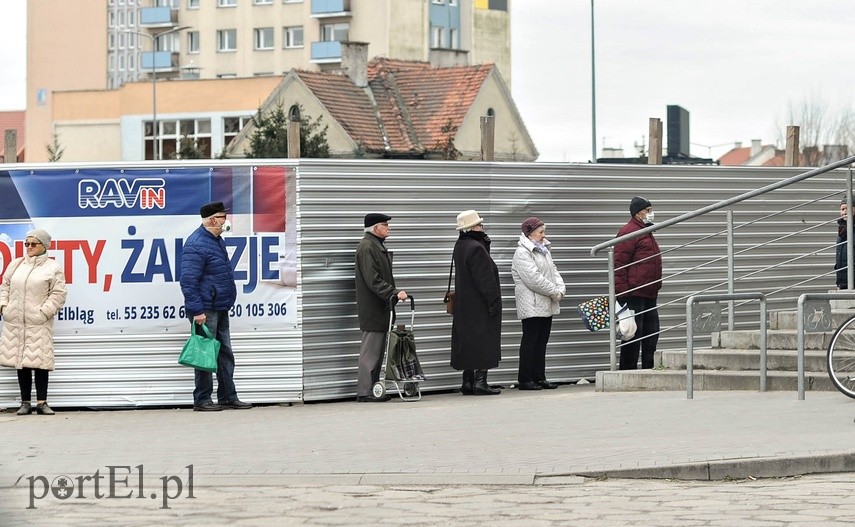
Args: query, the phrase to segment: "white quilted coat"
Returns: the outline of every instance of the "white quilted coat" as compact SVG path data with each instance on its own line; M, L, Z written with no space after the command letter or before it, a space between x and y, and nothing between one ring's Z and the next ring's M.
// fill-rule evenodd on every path
M7 268L0 286L0 312L3 320L0 338L0 366L11 367L19 369L24 367L50 370L54 370L53 331L53 319L65 302L67 294L64 273L58 264L45 253L36 257L14 260Z
M525 235L521 234L518 243L513 259L512 268L512 274L515 286L515 294L517 313L519 319L554 316L560 312L560 300L566 294L566 287L549 253L540 249ZM549 246L548 240L544 239L544 245Z

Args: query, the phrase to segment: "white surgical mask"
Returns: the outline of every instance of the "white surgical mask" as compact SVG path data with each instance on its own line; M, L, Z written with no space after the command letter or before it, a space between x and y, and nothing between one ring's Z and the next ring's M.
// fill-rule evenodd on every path
M230 220L226 219L223 224L221 228L223 233L230 232L232 229L232 225Z
M654 212L652 211L648 213L647 213L645 217L645 223L650 224L652 224L654 220Z

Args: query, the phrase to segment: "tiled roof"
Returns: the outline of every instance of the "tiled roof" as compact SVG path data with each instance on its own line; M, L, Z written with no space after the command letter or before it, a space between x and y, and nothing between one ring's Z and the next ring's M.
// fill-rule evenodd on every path
M718 159L720 165L725 166L739 166L745 164L751 156L751 147L743 147L741 148L733 148Z
M384 141L374 113L374 109L370 99L365 91L353 84L350 78L342 74L298 71L298 75L355 142L361 142L367 150L384 151Z
M427 62L408 61L379 58L368 63L368 80L372 98L365 90L354 85L348 76L336 73L298 72L300 78L355 141L360 142L369 151L397 154L418 154L437 150L450 134L452 138L464 119L493 65L461 66L435 69Z
M5 153L5 131L9 129L13 129L17 131L17 153L19 158L24 149L25 139L24 133L25 111L9 111L7 112L0 112L0 158L4 157Z

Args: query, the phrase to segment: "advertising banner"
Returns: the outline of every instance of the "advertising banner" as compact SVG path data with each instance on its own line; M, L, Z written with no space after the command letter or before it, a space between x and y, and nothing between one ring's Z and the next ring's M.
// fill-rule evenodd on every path
M106 334L186 331L188 322L179 282L181 275L181 254L184 240L201 225L200 206L211 201L223 201L234 229L223 236L230 257L238 294L231 312L231 332L295 328L297 324L294 210L287 205L286 192L294 177L292 169L278 166L246 167L195 167L162 169L112 168L0 171L0 271L4 272L11 261L25 254L23 243L29 230L42 227L53 237L48 254L64 268L69 299L55 319L55 334Z

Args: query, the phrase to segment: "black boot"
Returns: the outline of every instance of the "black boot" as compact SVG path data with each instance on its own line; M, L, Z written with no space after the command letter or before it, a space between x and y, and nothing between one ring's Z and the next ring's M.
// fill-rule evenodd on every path
M474 395L496 395L501 393L500 390L491 388L487 383L487 370L475 370L473 392Z
M463 377L460 393L464 395L473 395L473 389L475 373L474 370L463 370Z

